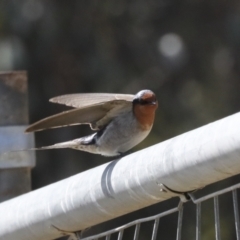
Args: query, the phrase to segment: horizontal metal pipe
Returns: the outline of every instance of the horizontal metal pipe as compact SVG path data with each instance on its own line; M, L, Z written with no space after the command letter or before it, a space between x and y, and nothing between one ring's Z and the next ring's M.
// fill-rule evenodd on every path
M43 188L2 203L0 205L0 239L9 240L15 239L22 240L46 240L60 237L62 233L78 231L99 223L170 198L178 195L173 192L165 191L162 184L171 189L180 192L190 191L231 176L240 172L240 113L239 113L166 141L147 148L118 160L99 166Z

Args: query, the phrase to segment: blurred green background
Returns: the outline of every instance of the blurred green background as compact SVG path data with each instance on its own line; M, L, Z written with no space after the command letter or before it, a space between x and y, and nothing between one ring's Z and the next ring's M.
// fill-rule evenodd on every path
M135 151L162 141L239 111L240 107L240 0L150 0L146 1L140 0L118 1L114 0L90 1L65 1L1 0L0 5L0 71L17 70L27 70L29 78L30 123L61 111L67 108L47 102L49 98L59 95L73 93L96 92L135 93L142 89L150 89L156 93L159 103L156 119L152 132L145 141L132 150ZM33 170L32 181L34 189L38 188L109 161L109 158L73 150L61 150L37 151L37 165ZM91 133L87 126L76 126L67 128L50 130L36 134L36 146L43 146L79 137ZM233 231L227 230L223 233L228 235L223 239L235 239ZM152 211L156 213L156 207L146 211L142 214ZM205 235L206 239L211 239L209 235ZM169 205L165 204L164 210ZM140 212L135 217L141 216Z

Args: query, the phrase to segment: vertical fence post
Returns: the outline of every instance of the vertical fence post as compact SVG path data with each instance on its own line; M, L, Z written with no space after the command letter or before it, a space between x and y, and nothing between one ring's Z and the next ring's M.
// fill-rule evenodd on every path
M34 153L28 152L16 152L4 154L6 152L22 148L27 148L32 146L34 142L33 135L28 135L24 133L24 129L28 123L28 104L27 81L27 75L26 71L13 71L15 72L0 73L0 202L4 201L30 191L31 187L31 168L35 166L35 157Z

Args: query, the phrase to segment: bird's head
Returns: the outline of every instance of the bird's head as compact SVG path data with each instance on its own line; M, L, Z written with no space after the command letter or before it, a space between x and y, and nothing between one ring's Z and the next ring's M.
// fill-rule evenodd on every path
M155 112L158 106L158 102L155 94L150 90L142 90L136 94L133 100L133 112L136 117L139 121L144 127L144 128L148 128L152 126L154 120L155 114Z

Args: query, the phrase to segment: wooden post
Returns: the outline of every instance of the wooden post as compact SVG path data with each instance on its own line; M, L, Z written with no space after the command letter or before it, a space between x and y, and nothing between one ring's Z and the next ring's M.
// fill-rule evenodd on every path
M28 122L28 104L27 81L27 75L26 71L13 71L15 72L0 73L0 157L0 202L4 201L30 191L31 187L31 169L35 164L34 153L25 153L17 152L12 155L8 154L4 155L4 152L19 149L19 147L26 147L33 144L33 136L24 133L24 129ZM21 145L16 147L16 140Z

